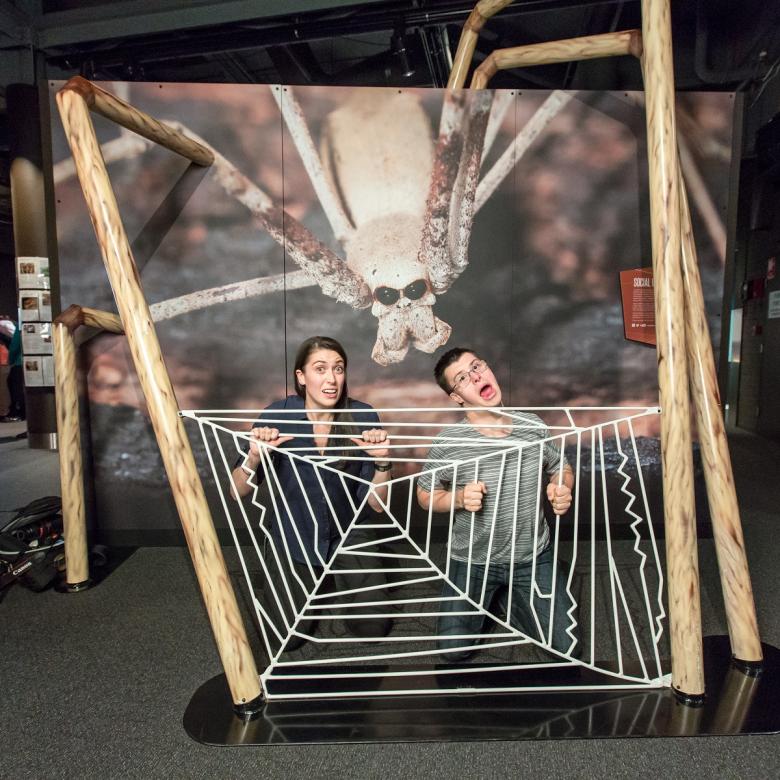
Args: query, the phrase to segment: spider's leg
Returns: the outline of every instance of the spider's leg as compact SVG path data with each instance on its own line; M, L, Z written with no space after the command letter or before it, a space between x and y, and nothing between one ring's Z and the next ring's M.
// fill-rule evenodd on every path
M282 246L293 262L321 287L323 294L357 308L365 308L371 304L371 293L363 279L348 268L343 260L312 234L306 227L296 220L214 148L194 133L187 132L188 136L213 152L214 160L211 169L216 180L224 190L248 208L274 240ZM177 127L176 123L168 123L173 127Z
M271 85L271 92L279 107L288 130L321 205L337 239L342 245L350 238L354 231L353 226L343 207L341 199L325 172L319 155L315 147L300 105L296 98L292 87L282 87L278 85Z
M471 106L465 140L458 173L458 177L452 199L451 210L450 232L449 238L451 261L453 268L453 279L463 271L468 263L468 250L475 207L475 200L482 160L482 151L493 95L492 91L482 90L476 92Z
M482 151L482 160L486 158L494 142L498 132L508 110L515 102L515 93L508 90L497 90L494 94L494 96Z
M486 90L478 92L447 92L445 96L439 134L435 149L433 171L428 195L419 258L428 267L434 292L438 293L446 290L465 267L472 219L475 194L481 161L483 144L493 93Z
M474 209L476 213L480 209L522 157L538 136L565 107L575 94L556 90L549 96L513 139L499 159L483 177L477 188Z

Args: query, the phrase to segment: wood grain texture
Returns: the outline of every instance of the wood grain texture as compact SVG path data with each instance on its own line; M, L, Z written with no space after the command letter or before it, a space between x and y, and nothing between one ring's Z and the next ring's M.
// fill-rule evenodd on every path
M685 299L687 358L714 537L732 651L735 657L743 661L758 662L763 658L750 576L748 567L728 445L721 408L714 358L707 321L689 208L681 174L680 176L682 245Z
M188 439L181 420L173 389L165 366L147 302L143 294L138 273L96 138L85 99L77 89L65 88L58 93L57 101L78 174L130 348L185 535L233 700L237 706L253 700L261 695L260 681Z
M628 55L640 56L642 51L641 34L639 30L624 31L555 41L496 50L491 53L475 71L470 85L472 89L484 89L496 71L513 68L584 60L605 57Z
M213 155L208 149L189 138L177 130L168 126L81 77L76 76L70 79L63 87L63 91L71 91L81 96L92 111L132 131L145 138L181 155L199 165L210 166L214 160Z
M701 626L701 613L694 498L689 393L684 323L685 317L681 249L679 188L674 101L674 88L669 0L642 0L643 72L645 87L651 218L659 390L661 412L661 438L670 634L673 686L687 695L698 696L704 693Z
M53 326L53 337L55 380L55 395L62 505L64 546L66 562L66 582L70 585L85 583L89 578L89 568L83 478L83 470L79 414L76 351L72 330L65 323L54 321Z
M479 32L488 19L510 4L513 0L480 0L472 10L463 28L447 85L447 89L458 89L464 86L475 48Z
M124 330L120 319L117 315L113 313L86 307L82 307L83 317L85 325L113 333L118 334L123 334Z

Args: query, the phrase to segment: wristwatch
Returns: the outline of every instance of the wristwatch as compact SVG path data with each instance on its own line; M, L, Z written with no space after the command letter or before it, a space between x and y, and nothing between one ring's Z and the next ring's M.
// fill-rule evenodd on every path
M388 471L392 469L392 462L388 462L384 463L375 462L374 465L375 470L380 472L384 472Z

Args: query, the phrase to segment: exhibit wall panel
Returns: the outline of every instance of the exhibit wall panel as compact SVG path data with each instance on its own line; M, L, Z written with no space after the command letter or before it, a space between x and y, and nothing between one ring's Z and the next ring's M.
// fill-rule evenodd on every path
M162 121L173 121L211 146L223 161L203 170L96 117L95 123L148 301L152 304L164 356L181 408L259 408L293 390L290 375L297 345L306 337L319 334L337 337L348 350L350 394L377 407L447 405L449 401L431 379L434 360L450 346L470 346L494 366L508 405L648 405L658 401L655 350L624 339L618 272L651 265L642 94L571 92L539 121L553 94L543 91L496 93L481 177L496 175L498 183L477 205L463 266L440 292L419 248L431 220L425 218L445 91L276 86L174 84L102 84ZM123 337L100 335L81 345L80 364L84 373L99 527L108 539L140 531L148 541L174 539L178 525L156 445ZM684 94L679 99L680 124L698 180L691 201L705 296L714 340L718 340L723 258L713 227L725 219L732 113L730 94ZM51 112L62 301L115 311L114 303L57 114ZM410 327L397 350L377 349L378 335L390 318L408 315L376 304L380 286L403 290L420 281L429 292L415 302L399 298L400 309L420 309L419 319L433 326ZM332 252L362 286L362 298L332 275L315 280L295 262L301 253L311 258ZM270 199L276 207L279 226L288 239L286 251L272 236L273 226L249 206ZM323 169L315 174L301 153L300 128L305 129ZM196 459L207 477L206 456L191 430ZM297 131L284 121L280 107L298 116ZM538 131L529 138L522 133L536 117Z

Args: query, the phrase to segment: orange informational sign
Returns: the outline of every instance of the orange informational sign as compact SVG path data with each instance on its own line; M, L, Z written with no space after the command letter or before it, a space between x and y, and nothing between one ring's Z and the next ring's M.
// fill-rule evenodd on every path
M621 298L622 302L625 339L655 346L656 342L654 298L654 284L652 268L641 268L620 272Z

